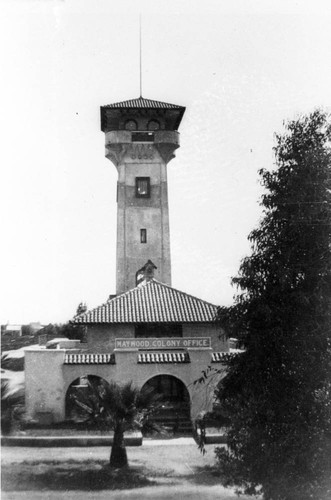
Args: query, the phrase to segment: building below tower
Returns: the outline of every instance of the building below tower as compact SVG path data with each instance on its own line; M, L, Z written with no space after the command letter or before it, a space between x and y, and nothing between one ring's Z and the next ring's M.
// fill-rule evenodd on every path
M156 280L150 273L150 267L146 266L149 271L143 278L139 285L128 291L112 298L100 306L77 316L73 322L86 326L85 342L59 340L57 346L51 345L52 349L38 349L26 352L27 413L30 418L42 420L45 412L56 422L71 419L72 408L68 403L71 394L83 379L96 377L100 380L122 384L132 381L139 389L154 387L165 399L168 419L176 414L183 425L211 409L213 391L221 376L216 377L210 385L193 384L208 366L221 368L224 354L229 352L228 343L215 321L217 306L175 289Z

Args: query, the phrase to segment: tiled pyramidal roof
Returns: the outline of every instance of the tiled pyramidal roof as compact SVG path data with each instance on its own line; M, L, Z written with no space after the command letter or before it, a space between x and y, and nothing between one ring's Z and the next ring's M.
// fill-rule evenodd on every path
M75 317L74 322L86 324L87 323L201 323L212 322L216 318L217 306L177 290L154 279L149 281L145 281L135 288L109 300L104 304L92 310Z
M144 109L148 109L152 108L157 109L183 109L183 107L178 105L143 98L142 96L138 98L119 102L103 106L105 108L111 108L116 109L121 108Z

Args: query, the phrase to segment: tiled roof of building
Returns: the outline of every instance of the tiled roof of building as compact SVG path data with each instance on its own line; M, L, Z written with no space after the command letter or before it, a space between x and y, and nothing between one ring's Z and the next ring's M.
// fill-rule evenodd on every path
M86 324L91 323L200 323L213 322L215 318L217 310L217 306L177 290L154 279L144 282L138 286L124 293L109 300L104 304L92 310L86 312L74 318L73 322Z
M115 364L115 358L114 354L92 354L78 353L80 354L74 353L76 354L66 354L65 357L64 364Z
M213 352L212 355L212 362L214 363L223 362L226 358L227 360L228 353L222 352Z
M148 109L152 108L157 109L183 109L183 107L178 105L147 99L141 97L138 98L119 102L103 106L105 108L111 108L116 109L121 108L144 109Z
M190 363L189 353L142 353L138 355L137 362L141 364L158 363Z
M212 355L212 360L211 358L212 363L219 363L226 362L234 356L243 352L242 350L238 350L230 349L230 351L228 352L213 352Z

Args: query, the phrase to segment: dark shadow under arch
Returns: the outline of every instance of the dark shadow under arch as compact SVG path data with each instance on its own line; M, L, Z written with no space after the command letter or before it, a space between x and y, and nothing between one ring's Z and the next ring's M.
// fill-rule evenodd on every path
M155 415L153 420L169 432L175 434L184 434L191 433L190 406L190 396L187 388L183 382L178 378L172 375L156 375L148 380L143 386L141 391L150 391L156 394L162 405L160 409Z
M86 375L77 378L70 384L67 390L65 400L65 417L67 421L71 421L77 423L83 423L89 421L92 423L88 414L74 401L78 399L81 403L87 400L92 401L94 398L97 405L96 393L100 392L102 394L109 385L109 384L106 380L99 376L86 374Z

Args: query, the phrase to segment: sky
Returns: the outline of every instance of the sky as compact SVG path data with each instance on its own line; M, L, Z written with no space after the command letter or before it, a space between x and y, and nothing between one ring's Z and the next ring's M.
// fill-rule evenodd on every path
M181 146L168 166L172 284L176 288L218 305L231 305L236 291L231 285L231 277L237 274L241 260L251 252L247 235L261 220L259 168L274 168L273 148L276 134L282 132L284 122L320 107L331 111L331 5L330 1L186 0L0 0L0 44L1 48L0 111L0 228L0 323L21 324L39 320L42 324L65 322L72 318L81 300L91 308L102 304L115 290L116 241L116 168L104 155L104 135L100 129L100 105L139 97L139 15L142 19L142 93L144 97L185 106L186 111L180 127Z

